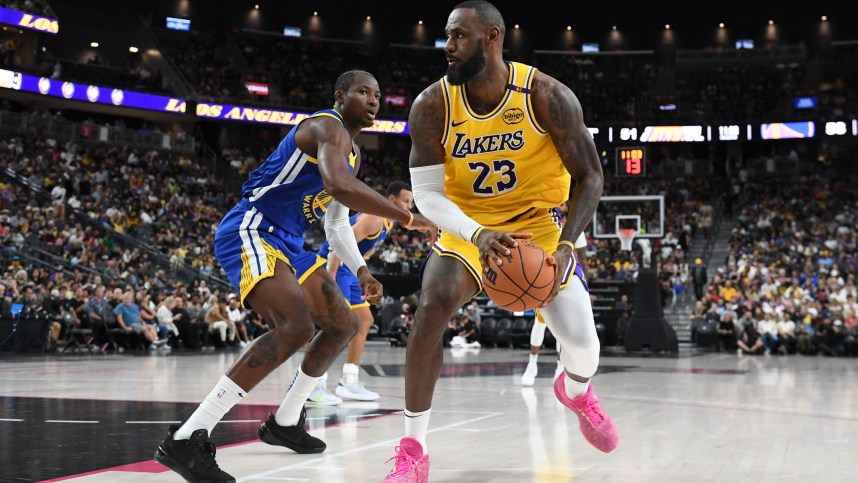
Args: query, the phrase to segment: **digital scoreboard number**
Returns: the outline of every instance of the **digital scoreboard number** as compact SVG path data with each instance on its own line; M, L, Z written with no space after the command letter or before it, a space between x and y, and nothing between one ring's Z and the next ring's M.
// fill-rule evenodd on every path
M616 148L616 175L623 177L642 177L646 176L646 151L645 147L625 147L621 148Z

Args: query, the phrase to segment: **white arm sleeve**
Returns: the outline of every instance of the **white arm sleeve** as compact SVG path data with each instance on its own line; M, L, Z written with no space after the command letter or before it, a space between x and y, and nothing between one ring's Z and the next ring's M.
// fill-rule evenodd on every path
M586 238L584 232L582 232L577 239L574 244L575 249L584 248L588 245L587 244Z
M466 241L470 241L475 232L482 226L469 217L454 203L447 198L444 191L445 170L443 165L410 168L412 186L415 203L422 214L430 220L438 225L444 230L450 231Z
M346 206L336 201L332 201L327 209L325 217L325 229L326 237L329 242L332 249L352 272L357 275L359 269L367 264L359 251L352 227L349 222L348 214L349 210Z

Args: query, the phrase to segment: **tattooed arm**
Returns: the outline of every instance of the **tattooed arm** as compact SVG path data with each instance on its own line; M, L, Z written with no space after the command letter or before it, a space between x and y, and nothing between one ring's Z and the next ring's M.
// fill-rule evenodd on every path
M558 81L538 71L533 83L532 101L537 122L549 133L565 167L576 182L574 193L568 202L568 215L559 240L573 244L593 217L603 190L603 173L595 144L583 121L582 109L578 100L569 88ZM572 255L573 245L561 244L549 259L556 266L554 292L544 305L548 304L558 292L562 279Z
M573 243L593 217L603 189L603 175L600 160L592 137L584 124L581 105L570 89L558 81L538 71L533 83L533 105L537 121L550 135L565 167L576 182L574 194L569 201L568 217L560 239Z

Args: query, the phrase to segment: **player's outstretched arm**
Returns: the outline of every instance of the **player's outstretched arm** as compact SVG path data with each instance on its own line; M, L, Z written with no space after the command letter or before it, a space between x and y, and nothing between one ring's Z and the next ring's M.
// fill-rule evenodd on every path
M532 235L525 233L508 233L484 229L480 224L468 216L454 203L447 198L444 191L444 173L445 151L441 141L447 121L443 97L440 84L435 83L418 96L413 105L409 117L412 146L410 157L410 170L415 202L422 213L442 228L456 234L463 239L470 241L479 247L481 262L484 267L488 266L488 257L494 258L498 265L502 264L502 257L510 253L508 247L517 246L516 239L528 238Z
M316 145L319 170L326 190L333 198L353 210L376 215L396 220L408 228L427 231L434 227L430 222L399 207L353 176L349 171L343 160L347 159L352 149L352 138L337 120L325 116L305 121L307 125L307 135L311 136Z

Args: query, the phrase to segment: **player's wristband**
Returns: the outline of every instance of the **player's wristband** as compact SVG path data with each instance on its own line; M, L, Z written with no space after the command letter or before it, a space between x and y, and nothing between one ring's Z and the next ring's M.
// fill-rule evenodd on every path
M474 232L475 233L471 236L470 241L472 244L476 244L477 239L479 235L485 228L481 226Z
M575 246L572 242L565 240L561 240L558 244L558 249L561 245L565 245L570 247L573 253L576 250Z

